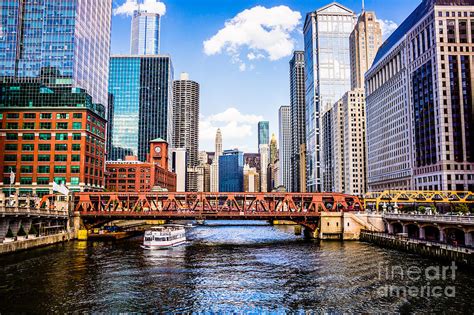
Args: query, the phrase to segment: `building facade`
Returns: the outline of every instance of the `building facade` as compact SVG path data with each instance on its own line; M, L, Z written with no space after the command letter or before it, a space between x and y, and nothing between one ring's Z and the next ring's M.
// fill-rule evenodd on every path
M160 52L160 15L156 13L150 13L138 10L133 13L131 24L131 35L130 46L131 44L130 53L133 55L158 55Z
M268 192L268 187L269 183L268 178L269 175L268 170L270 163L270 148L268 144L262 144L259 146L260 162L260 191L263 192Z
M296 192L302 191L302 188L300 184L300 178L302 173L306 173L306 164L302 169L300 166L300 149L301 145L306 143L305 110L305 94L304 51L295 51L290 62L290 102L291 148L290 187L287 187L289 191Z
M211 166L210 177L211 177L210 182L210 191L213 192L219 192L219 184L220 180L219 175L219 157L222 156L223 151L222 146L222 134L220 129L218 129L216 133L215 142L215 150Z
M0 34L0 78L5 82L15 82L19 79L32 78L33 82L38 77L45 73L44 69L48 69L50 79L58 82L50 82L84 89L92 98L92 102L103 105L107 105L107 93L111 31L112 1L108 0L101 1L91 0L78 1L74 0L58 1L38 0L36 1L1 1L0 6L0 16L2 16L2 30Z
M280 184L284 186L288 191L293 191L292 187L291 174L291 166L292 146L291 135L292 131L291 128L290 115L291 111L290 106L281 106L279 110L279 137L280 147L279 152L280 174L279 176L280 180Z
M472 127L474 123L473 92L474 11L473 3L469 0L448 1L444 0L424 0L397 29L379 49L373 65L366 75L367 107L368 185L371 191L391 189L448 190L474 190L474 136Z
M325 185L321 167L324 137L321 133L325 131L321 129L323 123L322 118L324 113L328 110L349 90L351 85L350 70L350 57L349 38L355 24L356 17L354 12L339 4L334 2L314 12L307 14L304 26L305 66L305 81L306 95L305 99L306 109L306 136L307 188L309 192L322 191ZM327 165L322 168L330 169Z
M173 137L172 146L175 148L185 148L187 152L187 167L189 171L187 178L186 191L195 192L198 190L197 183L197 177L196 168L199 164L199 118L200 88L198 83L189 79L188 73L182 73L179 80L173 81Z
M176 191L176 175L168 170L168 145L163 139L156 139L150 143L149 157L147 162L140 162L136 156L127 156L125 161L106 161L105 181L107 191L114 192L129 192Z
M262 144L268 144L270 143L269 128L269 122L267 121L262 121L258 123L258 144L259 146Z
M170 169L172 172L176 174L176 192L186 192L186 187L187 167L186 169L187 161L187 156L186 149L182 148L170 148L170 153L171 158Z
M92 102L92 97L82 89L59 85L53 85L42 82L31 83L29 79L22 83L0 83L0 147L4 153L0 155L0 168L3 173L0 184L5 193L10 192L10 184L14 193L40 196L52 193L53 182L64 184L72 191L100 191L104 189L105 149L105 106ZM10 173L15 173L15 182L10 183Z
M244 192L244 181L243 179L244 173L243 153L237 150L225 150L222 156L219 157L219 192Z
M382 44L383 40L381 27L374 12L367 11L363 11L359 16L356 24L350 36L351 76L351 89L364 89L365 85L365 74L371 66L379 48Z
M113 161L124 160L125 156L138 156L139 161L146 162L150 141L156 138L162 138L171 144L172 124L172 97L173 67L169 56L136 56L124 55L124 56L111 56L109 84L109 109L108 114L110 125L108 139L108 159Z
M260 190L260 185L259 174L256 168L252 167L251 168L248 164L244 164L244 192L259 192Z

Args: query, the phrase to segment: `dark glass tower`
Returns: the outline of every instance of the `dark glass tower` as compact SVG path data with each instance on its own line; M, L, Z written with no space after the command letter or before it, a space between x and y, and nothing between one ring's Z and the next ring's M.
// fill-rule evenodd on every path
M244 162L243 153L237 150L225 150L222 156L219 157L219 192L243 192L244 185L243 180L243 174Z
M146 161L150 141L157 138L166 139L169 143L171 139L172 95L173 67L169 56L159 55L155 56L115 56L111 57L109 85L109 114L109 120L112 125L108 139L108 145L109 151L108 160L123 160L126 155L137 155L140 161Z

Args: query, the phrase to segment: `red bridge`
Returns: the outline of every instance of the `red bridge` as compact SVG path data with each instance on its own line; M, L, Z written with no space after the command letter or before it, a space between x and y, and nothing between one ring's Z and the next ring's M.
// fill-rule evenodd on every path
M75 193L75 212L83 219L93 218L106 219L197 219L282 220L282 219L300 221L318 217L324 212L358 211L362 209L362 204L358 197L335 193L190 193L161 192L157 193Z

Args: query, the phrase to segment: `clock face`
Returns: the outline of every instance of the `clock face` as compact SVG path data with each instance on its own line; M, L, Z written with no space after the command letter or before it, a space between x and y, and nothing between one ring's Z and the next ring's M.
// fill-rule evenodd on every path
M155 151L156 153L160 153L161 151L161 147L155 147Z

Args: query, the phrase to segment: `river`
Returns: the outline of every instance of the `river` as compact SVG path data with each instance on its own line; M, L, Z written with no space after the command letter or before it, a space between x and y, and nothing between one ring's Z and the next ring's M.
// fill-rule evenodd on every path
M147 251L140 248L140 237L121 241L104 243L71 242L0 257L0 313L11 312L43 313L48 312L136 312L140 311L175 312L231 312L248 313L271 312L279 313L312 311L340 313L345 312L424 312L471 313L474 294L474 277L470 271L459 269L451 276L432 280L425 271L450 264L434 262L420 257L359 242L324 242L306 241L294 235L292 227L250 226L203 226L192 229L188 234L189 244L172 250ZM409 268L419 268L423 277L406 276ZM417 294L402 294L408 290L420 290ZM432 297L440 292L441 296Z

